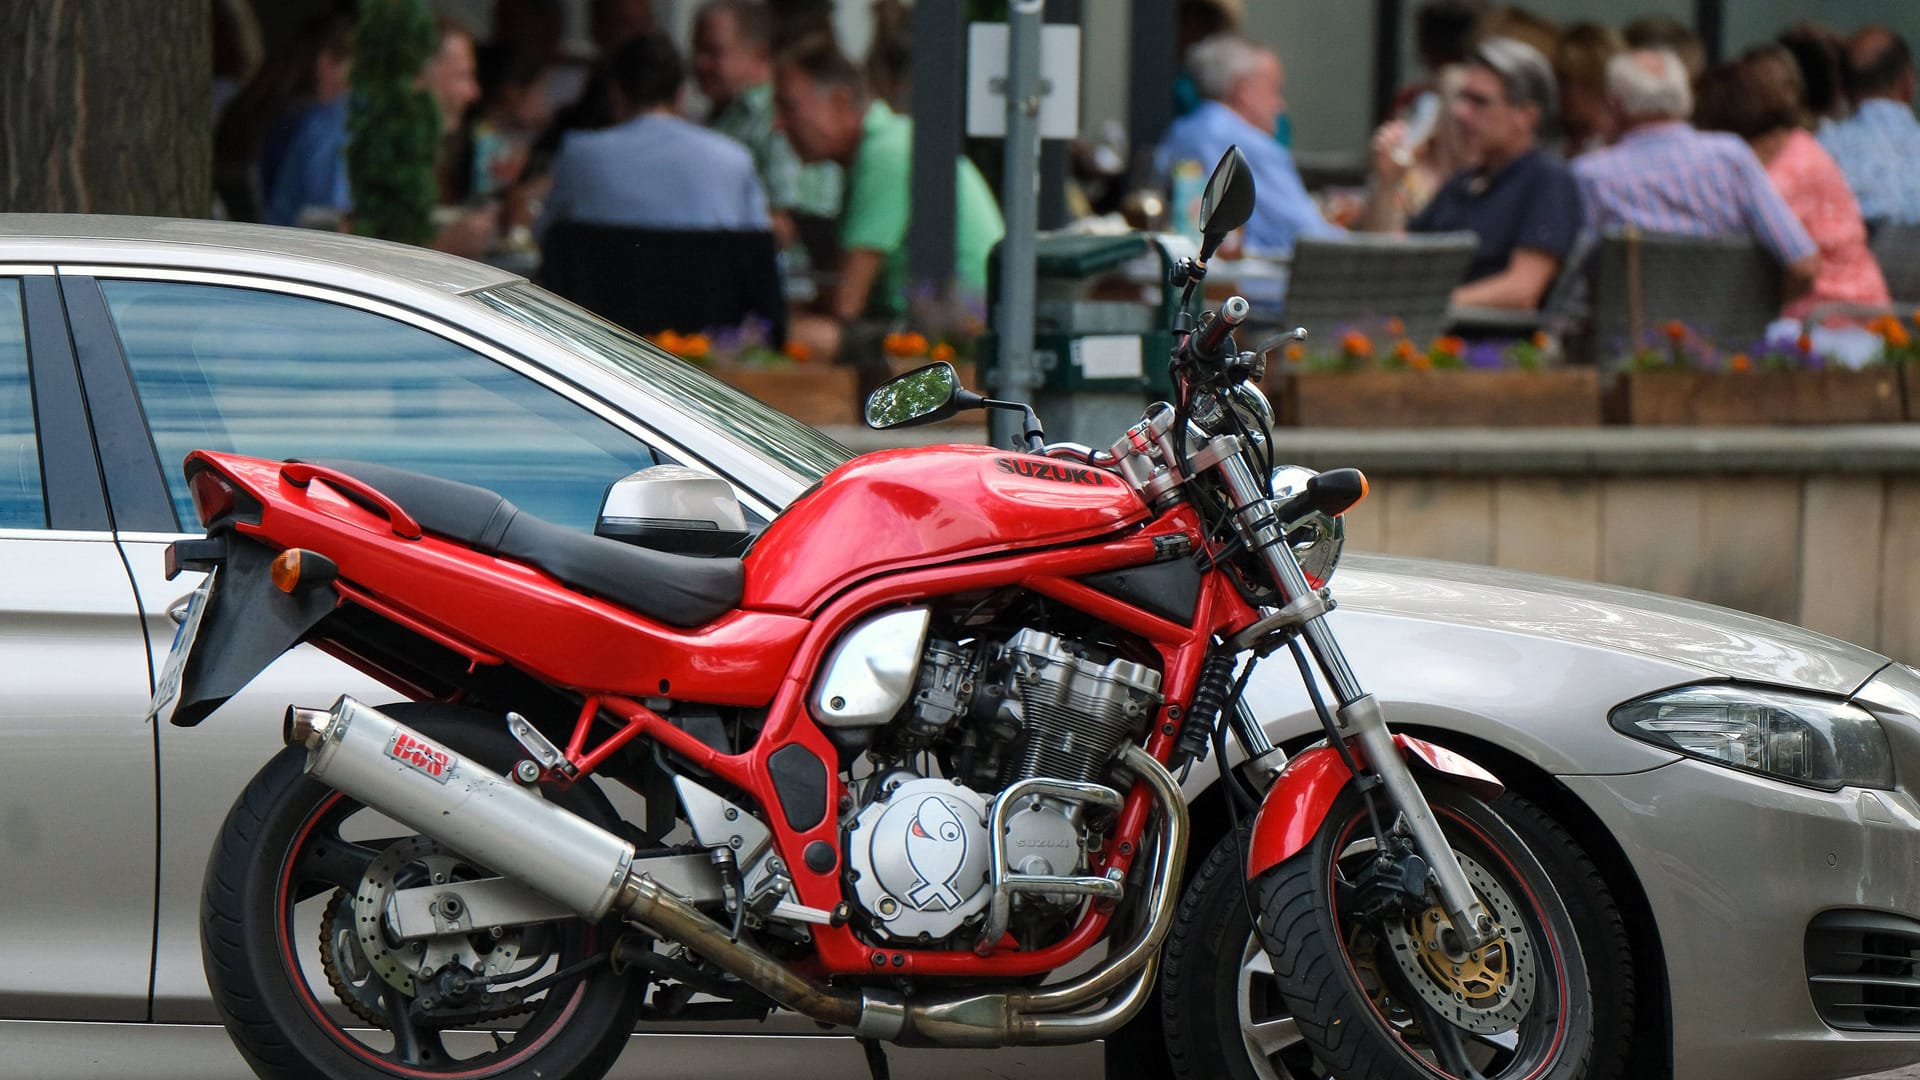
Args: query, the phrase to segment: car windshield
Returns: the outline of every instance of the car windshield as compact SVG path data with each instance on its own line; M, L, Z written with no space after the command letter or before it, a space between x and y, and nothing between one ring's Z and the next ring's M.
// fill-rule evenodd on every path
M755 452L802 481L811 484L852 457L851 452L828 437L669 354L641 338L537 286L519 283L473 293L478 301L594 363L623 376L634 378L731 440Z

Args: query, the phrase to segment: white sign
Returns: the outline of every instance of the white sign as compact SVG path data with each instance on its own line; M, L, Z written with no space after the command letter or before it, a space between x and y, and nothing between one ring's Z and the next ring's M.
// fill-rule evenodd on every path
M1092 335L1074 339L1071 343L1072 361L1081 368L1082 377L1089 379L1118 378L1137 378L1143 374L1141 339L1138 335Z
M1040 107L1038 119L1042 139L1070 139L1079 135L1078 108L1080 45L1080 28L1076 24L1043 25L1040 52ZM969 25L967 135L974 137L1004 137L1006 133L1006 89L1009 37L1006 23L974 23Z

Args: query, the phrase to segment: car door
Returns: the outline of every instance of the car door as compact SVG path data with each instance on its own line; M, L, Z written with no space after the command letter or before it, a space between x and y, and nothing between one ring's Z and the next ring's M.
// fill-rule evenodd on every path
M161 560L166 543L197 527L179 466L188 450L205 448L270 457L346 457L402 467L493 488L531 513L590 531L607 484L628 472L659 462L647 444L571 398L562 386L455 330L371 299L248 279L149 275L98 275L62 277L78 355L98 425L135 436L101 442L120 539L149 626L157 669L172 632L167 610L198 583L194 574L165 581ZM399 696L315 650L300 649L282 659L196 729L160 728L158 735L162 838L154 974L154 1018L196 1022L213 1018L199 958L197 915L204 858L233 799L258 767L280 750L280 719L288 703L325 705L344 691L378 703Z
M138 1020L147 1018L156 869L155 739L143 716L151 686L147 643L129 575L114 539L52 269L0 266L0 740L0 1009L3 1017L84 1020Z

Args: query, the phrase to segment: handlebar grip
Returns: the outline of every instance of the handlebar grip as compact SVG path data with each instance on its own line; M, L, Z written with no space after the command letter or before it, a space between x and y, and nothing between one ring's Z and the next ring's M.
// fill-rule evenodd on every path
M1203 360L1218 354L1233 330L1244 323L1250 313L1250 305L1243 297L1236 295L1225 301L1213 319L1195 333L1197 339L1190 337L1188 343L1188 358L1195 360Z

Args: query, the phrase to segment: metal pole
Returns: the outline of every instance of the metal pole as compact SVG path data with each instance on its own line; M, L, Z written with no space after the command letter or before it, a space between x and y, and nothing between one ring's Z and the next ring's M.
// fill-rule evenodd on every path
M1043 19L1043 0L1010 0L1006 99L1006 135L1002 192L1005 237L1000 248L1001 263L998 330L1000 351L994 393L1004 400L1030 402L1037 382L1033 356L1036 278L1034 235L1037 228L1039 143L1039 56ZM990 441L1003 446L1018 430L1017 413L993 409L989 415Z
M956 263L956 164L963 148L965 71L963 48L922 49L912 64L913 141L911 171L910 212L907 239L907 268L911 295L928 286L944 297L953 281ZM925 42L964 42L965 32L964 12L959 0L920 0L913 6L911 27L914 40Z
M1132 40L1129 73L1129 104L1130 176L1136 185L1149 182L1153 152L1173 120L1173 86L1183 59L1173 55L1177 25L1175 0L1134 0L1131 16Z

